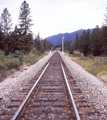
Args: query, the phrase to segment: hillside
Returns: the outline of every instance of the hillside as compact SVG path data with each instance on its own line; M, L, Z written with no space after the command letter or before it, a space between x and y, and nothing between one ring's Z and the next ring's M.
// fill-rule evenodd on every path
M77 31L79 36L82 35L82 34L84 30L85 29L81 29L76 31L75 31L71 33L62 33L48 37L47 36L46 40L51 42L52 43L54 44L52 45L57 45L61 43L62 42L62 38L64 35L64 41L72 41L70 40L74 41L76 36L76 33ZM91 29L91 33L92 31L94 29Z

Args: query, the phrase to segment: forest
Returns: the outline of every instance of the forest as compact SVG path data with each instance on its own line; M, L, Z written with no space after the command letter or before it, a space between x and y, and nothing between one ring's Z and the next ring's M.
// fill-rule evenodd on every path
M73 51L77 50L83 53L85 57L86 56L87 56L91 54L91 55L96 56L107 56L107 26L106 25L102 26L102 28L99 28L97 25L96 28L94 28L92 33L90 33L90 29L89 28L86 32L85 29L80 37L79 38L78 33L76 33L76 37L74 42L71 42L69 47L69 51L72 55Z
M44 52L50 50L53 45L53 44L46 40L47 39L42 39L38 33L36 37L34 39L34 35L32 31L31 30L32 25L33 27L32 20L32 16L30 15L31 11L30 12L29 4L25 1L23 1L20 7L20 9L18 19L18 23L20 23L14 26L16 27L12 28L13 23L12 22L11 15L6 7L1 14L0 19L0 81L5 77L9 74L13 73L16 70L14 69L19 69L20 66L24 64L29 65L33 64L39 60L43 55ZM10 73L6 72L11 69Z
M79 36L77 31L76 35L75 40L67 41L65 39L64 44L64 50L70 52L68 53L73 54L74 51L78 51L84 54L84 56L90 56L88 55L99 56L107 56L107 13L104 14L105 18L105 24L104 22L101 28L99 28L98 24L92 31L92 33L90 29L84 30L82 34L82 35ZM58 44L60 45L56 45L55 48L60 47L62 47L62 44Z
M64 41L64 51L66 52L70 52L68 53L73 54L74 51L78 51L84 54L84 56L90 56L88 55L99 56L107 56L107 28L106 24L104 25L100 28L99 27L97 24L96 29L95 27L91 33L91 30L90 29L86 30L83 31L82 35L79 36L77 31L76 36L76 37L74 41L70 40L72 41ZM57 45L56 44L55 48L62 48L62 43Z
M30 15L31 11L30 12L29 4L25 1L23 1L20 7L19 15L18 20L19 25L18 23L13 29L12 27L13 23L12 22L11 15L6 7L1 14L0 19L0 71L2 74L2 71L10 69L19 67L21 65L25 62L27 64L33 64L41 54L48 50L51 50L51 48L63 47L62 46L61 44L54 46L53 45L53 44L45 39L42 39L39 34L38 32L34 39L34 34L32 33L31 28L33 25L32 21L32 16ZM86 30L85 29L80 37L78 34L77 32L76 35L75 41L65 41L64 44L64 49L71 54L72 54L76 51L78 51L84 54L84 56L91 56L89 55L96 56L107 56L107 13L104 14L105 18L105 22L100 29L99 26L96 26L93 30L91 34L90 29ZM1 73L0 75L1 77Z
M24 53L25 54L29 53L32 49L33 47L37 49L37 51L41 52L41 53L45 51L46 50L51 48L52 44L45 40L42 40L39 35L39 32L38 35L34 38L33 39L33 34L31 30L30 30L33 24L32 25L32 20L31 18L29 5L25 0L21 5L19 13L19 24L17 25L15 25L15 27L13 31L11 31L12 29L12 22L11 15L6 7L1 14L0 25L0 49L6 52L4 53L7 55L8 55L15 52L15 50L19 50L19 51Z

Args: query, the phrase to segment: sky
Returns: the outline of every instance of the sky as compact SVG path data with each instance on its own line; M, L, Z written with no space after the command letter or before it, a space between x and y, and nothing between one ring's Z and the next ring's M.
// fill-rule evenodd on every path
M43 39L50 36L61 33L65 33L68 32L68 33L81 29L88 29L95 28L97 24L100 28L103 25L104 21L104 14L106 11L107 4L107 0L27 0L26 1L29 5L30 10L31 8L31 14L33 22L31 23L35 24L31 27L31 30L35 36L39 33L41 38L43 38ZM24 0L0 0L0 17L4 10L6 7L11 15L13 26L12 26L14 30L15 25L18 25L18 19L20 8L21 5Z

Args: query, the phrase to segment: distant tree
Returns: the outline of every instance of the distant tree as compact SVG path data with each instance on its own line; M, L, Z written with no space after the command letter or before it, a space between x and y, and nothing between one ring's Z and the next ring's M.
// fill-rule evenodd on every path
M71 41L69 48L69 53L72 54L73 54L74 50L75 50L74 47L75 46L73 41L72 43Z
M103 24L101 31L102 34L100 35L102 36L101 41L102 47L101 48L101 52L102 54L107 56L107 6L106 9L106 13L104 14L105 18L104 21L105 19L105 24Z
M80 49L78 48L79 46L79 37L77 32L76 31L76 36L74 44L74 49L76 50Z
M19 23L21 34L26 35L31 32L30 29L30 27L34 24L31 24L32 20L30 14L31 13L30 10L29 6L26 1L24 1L21 6L20 8L20 12L19 16L20 24Z
M65 51L69 51L69 49L70 41L64 41L64 49Z
M11 29L12 23L12 21L11 16L6 7L3 11L3 13L1 15L1 23L0 21L1 25L1 29L3 33L7 36L9 33Z
M85 52L85 44L86 46L85 42L86 38L86 34L87 34L85 30L84 30L81 36L80 37L79 46L80 52L86 53Z
M87 32L85 40L85 50L86 50L85 54L86 56L90 54L91 53L90 44L90 40L91 36L90 33L90 29L88 29Z
M38 34L36 38L37 40L37 50L40 51L41 49L41 41L39 33Z
M81 52L86 56L90 54L90 30L88 28L87 32L84 30L82 35L80 36L79 43L79 48L80 52Z
M44 50L47 50L48 48L48 43L46 39L44 39L43 42Z
M94 56L97 56L101 55L101 45L102 47L101 38L101 32L99 26L95 26L97 27L93 30L91 37L91 51Z
M39 33L38 34L35 39L34 42L34 47L41 53L45 52L44 51L44 40L41 39Z
M102 44L101 48L101 52L102 54L107 56L107 26L102 26L102 29L101 34L102 32L101 37L102 35L101 42L101 46Z
M38 51L41 51L42 47L42 45L41 40L38 40Z
M49 51L50 50L51 50L53 46L53 44L51 42L47 41Z
M38 43L37 38L35 38L34 42L34 46L38 51Z
M0 49L4 50L5 48L5 38L4 34L0 29Z

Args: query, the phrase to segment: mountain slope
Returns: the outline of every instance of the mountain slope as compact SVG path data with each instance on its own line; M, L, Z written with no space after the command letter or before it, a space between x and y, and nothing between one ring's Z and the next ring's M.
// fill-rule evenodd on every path
M71 33L66 33L62 34L62 33L48 37L47 36L46 40L51 42L52 43L54 44L52 45L57 45L61 43L62 42L62 38L64 35L64 41L72 41L70 40L74 41L76 37L76 33L77 31L79 36L82 35L82 34L84 30L85 29L81 29L76 31L75 31ZM94 29L91 29L91 33L92 31Z

